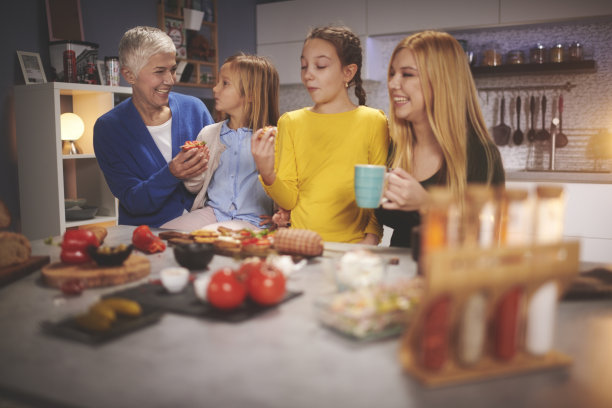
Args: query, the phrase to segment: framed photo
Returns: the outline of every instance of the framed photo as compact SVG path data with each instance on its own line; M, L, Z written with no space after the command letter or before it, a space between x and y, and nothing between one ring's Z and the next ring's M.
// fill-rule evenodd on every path
M49 41L68 40L84 41L84 38L80 0L64 0L60 1L54 0L45 0L49 37Z
M97 60L96 64L97 66L97 70L99 78L99 83L102 85L107 85L106 80L106 69L105 64L103 60Z
M43 66L40 57L39 53L35 53L22 51L17 51L17 53L25 81L26 84L45 83L47 82Z

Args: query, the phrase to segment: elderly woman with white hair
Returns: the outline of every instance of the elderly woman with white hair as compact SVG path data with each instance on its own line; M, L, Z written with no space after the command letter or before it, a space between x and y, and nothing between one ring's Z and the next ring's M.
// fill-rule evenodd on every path
M119 199L119 224L158 226L190 210L195 196L187 191L182 181L200 174L206 170L208 159L208 149L192 149L184 151L180 148L186 141L194 140L202 128L214 122L204 103L199 98L170 92L176 81L176 48L169 36L160 29L140 26L126 31L119 44L119 55L122 77L132 86L132 96L98 119L94 127L94 149L100 167L112 192Z

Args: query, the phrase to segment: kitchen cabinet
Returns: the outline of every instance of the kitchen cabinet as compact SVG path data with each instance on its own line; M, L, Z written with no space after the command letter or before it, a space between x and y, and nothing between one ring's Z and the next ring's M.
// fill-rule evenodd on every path
M377 0L367 2L367 23L368 35L380 35L412 32L427 29L444 29L481 26L498 24L499 18L499 0L465 0L461 1L449 0L433 0L421 2L400 0Z
M257 44L270 44L292 42L302 42L310 29L314 27L327 25L332 23L345 25L349 27L358 35L366 35L366 0L295 0L291 1L276 2L257 5L256 15Z
M564 190L566 204L564 224L564 238L569 239L578 239L581 245L580 254L580 261L611 263L612 259L612 219L609 215L609 204L612 200L612 184L553 182L542 183L533 181L506 181L506 188L521 188L533 191L537 184L550 184L562 186Z
M98 117L112 109L117 102L131 94L132 88L71 83L54 82L41 84L15 86L15 104L21 222L22 232L30 239L61 235L66 228L95 223L117 224L118 203L108 187L103 174L98 165L93 148L93 127ZM83 135L76 143L80 150L80 154L64 154L60 134L60 114L72 111L83 120L85 127ZM93 218L74 221L66 221L65 198L85 198L87 206L97 207L97 215Z
M517 24L585 17L608 15L612 15L612 2L608 0L582 0L580 1L570 0L500 0L500 24Z
M275 66L279 74L280 84L301 84L300 71L300 59L303 43L306 36L311 28L331 24L343 24L349 27L361 38L363 47L365 48L366 31L365 0L339 0L331 2L324 0L297 0L263 4L257 6L257 54L269 58ZM364 71L362 78L367 79ZM325 13L320 12L325 9Z
M175 43L177 50L177 75L178 85L183 86L211 88L216 84L218 65L217 18L216 0L161 0L158 4L158 27L165 30ZM188 29L188 14L193 10L202 13L202 20L197 19L201 24L200 30Z

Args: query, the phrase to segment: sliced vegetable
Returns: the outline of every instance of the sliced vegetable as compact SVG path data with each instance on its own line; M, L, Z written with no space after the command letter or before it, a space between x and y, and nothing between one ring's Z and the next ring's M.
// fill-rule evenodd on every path
M166 249L166 245L159 237L152 233L151 229L146 225L141 225L134 230L132 238L132 242L134 247L145 253L151 253L162 252Z

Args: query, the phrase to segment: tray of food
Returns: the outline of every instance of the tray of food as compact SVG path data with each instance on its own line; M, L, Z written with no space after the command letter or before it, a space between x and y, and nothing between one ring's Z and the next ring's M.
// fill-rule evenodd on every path
M221 226L214 229L200 229L186 233L178 231L163 231L159 233L159 237L166 240L172 245L182 245L194 242L212 244L216 254L241 258L257 256L262 258L275 253L287 254L297 257L312 257L321 255L323 251L323 241L319 234L313 231L307 230L283 228L273 231L265 229L259 230L241 229L237 230Z
M159 283L153 282L120 291L111 295L132 299L143 305L160 310L173 313L187 315L207 319L229 322L239 322L247 320L268 310L280 304L300 296L303 292L291 291L286 291L282 299L277 304L270 306L261 305L249 299L247 299L239 306L230 310L224 310L213 307L211 304L201 301L197 296L192 284L187 285L184 290L177 293L170 293Z
M137 302L124 298L110 297L92 304L86 312L71 316L57 322L43 321L41 325L43 331L56 336L88 344L95 345L107 342L158 322L163 314L160 309L147 305L142 305Z
M316 313L319 320L323 325L352 339L364 341L375 340L399 335L409 323L419 303L422 292L422 281L416 278L389 283L382 283L356 289L331 294L319 297L315 302Z

